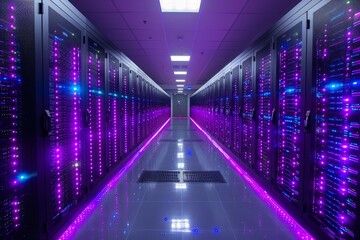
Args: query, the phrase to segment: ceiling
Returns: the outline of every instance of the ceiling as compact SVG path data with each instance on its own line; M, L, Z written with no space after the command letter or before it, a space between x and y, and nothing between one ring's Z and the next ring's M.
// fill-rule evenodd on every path
M191 93L206 82L266 31L280 18L297 4L301 0L202 0L199 13L162 13L159 0L92 0L68 0L86 16L98 29L149 76L165 90L169 93L176 92L176 87L174 70L188 70L185 86L192 85ZM174 63L170 62L170 55L183 54L192 56L190 62L184 63Z

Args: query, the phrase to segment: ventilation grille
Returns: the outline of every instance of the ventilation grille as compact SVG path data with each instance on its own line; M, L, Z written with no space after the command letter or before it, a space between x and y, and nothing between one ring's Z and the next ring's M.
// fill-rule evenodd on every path
M180 172L178 171L149 171L145 170L147 171L143 171L141 175L138 180L138 183L155 182L180 182L179 176Z
M184 182L195 182L214 183L226 183L225 179L219 171L184 171L183 174L183 178Z

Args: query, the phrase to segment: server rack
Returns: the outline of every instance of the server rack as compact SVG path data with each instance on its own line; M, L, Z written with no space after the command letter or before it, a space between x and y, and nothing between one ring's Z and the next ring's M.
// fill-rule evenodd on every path
M136 119L136 104L135 95L136 81L137 75L134 71L130 71L129 88L129 99L130 109L129 113L130 119L130 127L131 131L129 133L130 142L129 140L130 146L130 151L132 151L134 149L136 140L136 134L137 136L135 123Z
M121 137L121 113L120 115L121 109L120 76L119 68L120 66L120 61L113 54L109 53L108 76L107 106L108 108L107 119L108 123L107 132L108 141L107 142L108 148L107 153L108 155L107 160L107 164L108 168L112 168L116 164L123 158L120 151L122 138Z
M55 8L50 6L47 10L47 16L44 34L44 58L45 70L44 93L43 91L45 109L44 122L45 150L45 179L47 179L46 190L46 202L44 203L46 214L46 220L42 219L47 227L47 231L52 234L63 217L73 212L79 202L84 196L87 185L85 172L91 166L86 166L85 157L83 150L86 146L82 138L84 133L82 105L83 98L82 92L86 82L81 81L82 63L82 41L83 35L79 25L73 24L70 19L65 15L58 13ZM101 167L105 167L105 156L103 156Z
M312 123L308 128L313 136L311 144L314 164L313 193L309 201L312 205L310 217L333 239L359 239L360 235L359 224L359 194L360 177L359 173L360 167L359 163L360 155L360 80L360 3L356 1L325 1L310 12L311 30L312 36L308 39L312 44L309 48L313 54L310 74L312 75L313 93L311 97L313 104L308 104L311 114L315 116Z
M219 80L219 136L218 138L220 142L224 143L225 135L225 81L224 77L221 77Z
M88 39L88 73L87 106L87 113L88 115L86 119L88 128L88 140L86 148L88 151L88 157L89 161L88 166L89 180L92 185L103 176L106 168L106 151L105 153L106 145L105 146L106 138L106 128L105 121L106 117L105 104L105 48L90 37Z
M217 138L219 138L220 118L220 91L219 89L220 83L218 79L214 84L215 96L214 103L215 107L214 124L214 136Z
M276 80L278 96L278 130L279 134L278 139L277 174L276 178L277 188L284 197L301 212L302 202L303 171L304 163L304 158L300 157L304 155L304 132L305 82L305 67L303 59L305 55L306 31L306 19L304 15L299 20L292 23L275 37L277 56L277 73Z
M240 86L239 79L239 73L240 69L238 65L237 67L233 68L231 78L232 76L232 106L233 110L232 125L232 133L233 131L232 140L232 149L235 154L239 156L240 152L240 135L241 137L240 130L240 99L239 94L240 96L240 91L239 84Z
M225 112L225 131L224 142L226 147L231 148L231 141L233 132L231 130L232 115L231 113L232 111L231 106L232 96L231 89L232 91L231 73L229 72L225 75L224 79L225 83L225 102L224 106Z
M136 80L136 89L135 93L136 105L136 112L137 120L136 118L137 131L136 142L136 146L141 143L142 139L141 134L141 126L142 122L141 119L142 115L141 110L142 106L141 91L142 78L138 76Z
M254 120L253 122L255 108L254 107L254 92L253 69L253 57L251 56L242 62L242 106L241 133L242 135L241 140L242 160L247 163L252 167L254 163L254 139L255 141Z
M256 115L255 113L256 125L255 129L256 131L256 153L255 157L256 161L256 169L259 173L262 176L269 181L271 181L273 174L273 169L275 165L273 151L273 137L275 134L274 123L275 125L275 108L272 99L274 94L271 74L272 70L272 51L270 42L268 42L256 52L256 65L255 69L256 85Z
M130 126L129 121L129 106L128 102L129 90L129 78L130 70L125 64L121 64L121 98L122 98L121 103L122 107L121 112L122 110L121 132L123 141L122 142L122 146L121 148L125 157L130 152L129 145L129 130Z
M1 169L0 186L1 190L0 203L0 239L28 237L27 231L32 229L38 233L40 229L31 227L31 222L38 219L37 215L38 209L38 200L33 197L33 193L36 189L37 179L36 165L33 161L36 157L40 145L44 143L38 139L40 130L38 125L35 125L36 117L42 113L42 109L35 107L37 103L43 102L36 93L42 92L42 83L37 84L37 80L40 75L38 66L34 62L40 62L39 55L34 55L38 47L38 41L41 34L37 24L41 19L34 15L34 1L28 1L27 5L19 1L2 0L0 4L0 86L1 90L0 101L0 164ZM34 205L32 209L26 207L27 202ZM28 52L29 47L34 51Z

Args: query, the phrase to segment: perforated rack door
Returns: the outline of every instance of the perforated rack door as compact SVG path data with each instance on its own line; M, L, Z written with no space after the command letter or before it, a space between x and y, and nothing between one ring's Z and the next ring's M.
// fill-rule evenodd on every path
M224 140L225 144L229 149L231 146L231 141L233 132L231 130L232 117L231 112L232 114L231 104L232 96L231 91L232 85L231 80L231 73L229 72L227 73L226 74L224 79L225 83L225 101L224 105L225 111L225 133Z
M20 73L21 67L21 57L18 44L18 38L16 29L17 25L17 18L19 13L16 2L13 4L6 0L0 2L0 86L1 90L0 99L0 165L1 169L0 186L1 190L0 199L0 239L6 239L11 236L15 230L19 228L22 222L23 195L22 190L20 186L24 179L19 176L19 171L22 165L22 141L21 137L22 129L22 106L21 93L22 81Z
M88 145L89 163L88 170L90 183L94 183L105 174L106 164L106 159L105 145L106 139L106 131L105 92L105 49L100 44L89 38L88 41L88 106L89 118Z
M114 55L110 53L109 56L108 81L108 100L108 122L109 122L107 131L108 145L108 167L110 168L114 165L118 163L123 157L120 150L122 138L121 137L121 122L120 107L121 109L120 100L121 96L120 91L120 84L119 67L120 63L118 59Z
M219 141L223 143L224 142L225 128L225 87L224 81L225 83L225 79L226 78L222 77L218 80L219 82L219 109L218 113L219 123L219 135L218 137Z
M132 151L134 147L135 143L135 134L136 136L135 129L135 117L136 119L135 113L135 98L134 100L135 88L136 74L135 72L131 70L130 72L129 83L129 95L128 99L129 107L129 150Z
M254 162L254 137L255 132L253 120L254 98L253 73L252 66L253 68L253 57L250 57L244 61L242 65L242 104L241 135L242 133L241 139L242 161L247 162L251 166Z
M278 60L277 69L278 73L277 80L279 95L278 103L279 109L279 118L278 123L279 133L278 145L279 145L277 169L277 187L284 197L296 205L300 204L301 178L301 170L303 158L302 155L302 142L301 115L304 114L302 104L304 102L301 75L302 68L301 64L302 60L302 22L299 23L285 32L277 38L277 56Z
M313 205L312 211L313 215L330 236L335 239L359 239L359 189L360 179L359 175L360 143L360 1L332 1L315 12L313 16L313 77L316 81L315 154L315 169Z
M240 154L240 135L241 137L240 128L240 101L239 94L240 96L239 79L239 65L232 70L232 106L233 110L232 131L233 132L232 139L232 149L236 155Z
M259 50L256 54L256 110L257 108L256 117L257 121L256 126L256 168L260 175L270 180L272 171L272 167L275 164L271 152L273 149L271 140L273 135L272 128L273 114L276 112L273 112L274 108L272 105L272 93L271 70L271 66L272 64L270 44L268 43L265 47Z
M50 195L47 200L48 206L49 217L54 220L74 206L78 200L83 195L84 177L83 171L85 163L81 153L82 145L81 137L82 131L81 92L81 84L80 80L81 66L81 31L70 23L51 8L49 8L49 34L48 38L49 64L48 92L49 109L51 117L50 124L51 133L49 139L48 163L50 164L48 171L50 171L48 180Z
M126 156L129 152L129 121L129 106L128 102L129 92L129 68L124 64L122 64L121 71L121 102L122 110L121 108L122 113L121 126L122 142L121 149L124 156Z
M137 133L136 140L136 146L141 143L142 139L141 138L141 123L142 125L141 119L142 115L141 111L142 105L142 94L141 89L142 78L139 76L136 81L136 92L135 96L136 102L136 117L137 115L136 122Z

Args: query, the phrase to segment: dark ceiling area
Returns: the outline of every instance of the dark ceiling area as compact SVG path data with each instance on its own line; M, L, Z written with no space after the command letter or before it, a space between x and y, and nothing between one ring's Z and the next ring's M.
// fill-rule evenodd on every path
M176 92L175 78L186 79L185 86L192 86L192 92L197 89L207 81L271 27L285 14L295 6L301 0L202 0L199 13L162 13L159 0L68 0L83 14L116 46L141 68L144 72L169 93ZM190 62L171 62L170 55L182 54L191 56ZM176 77L173 72L177 70L184 70L189 73L184 77Z

